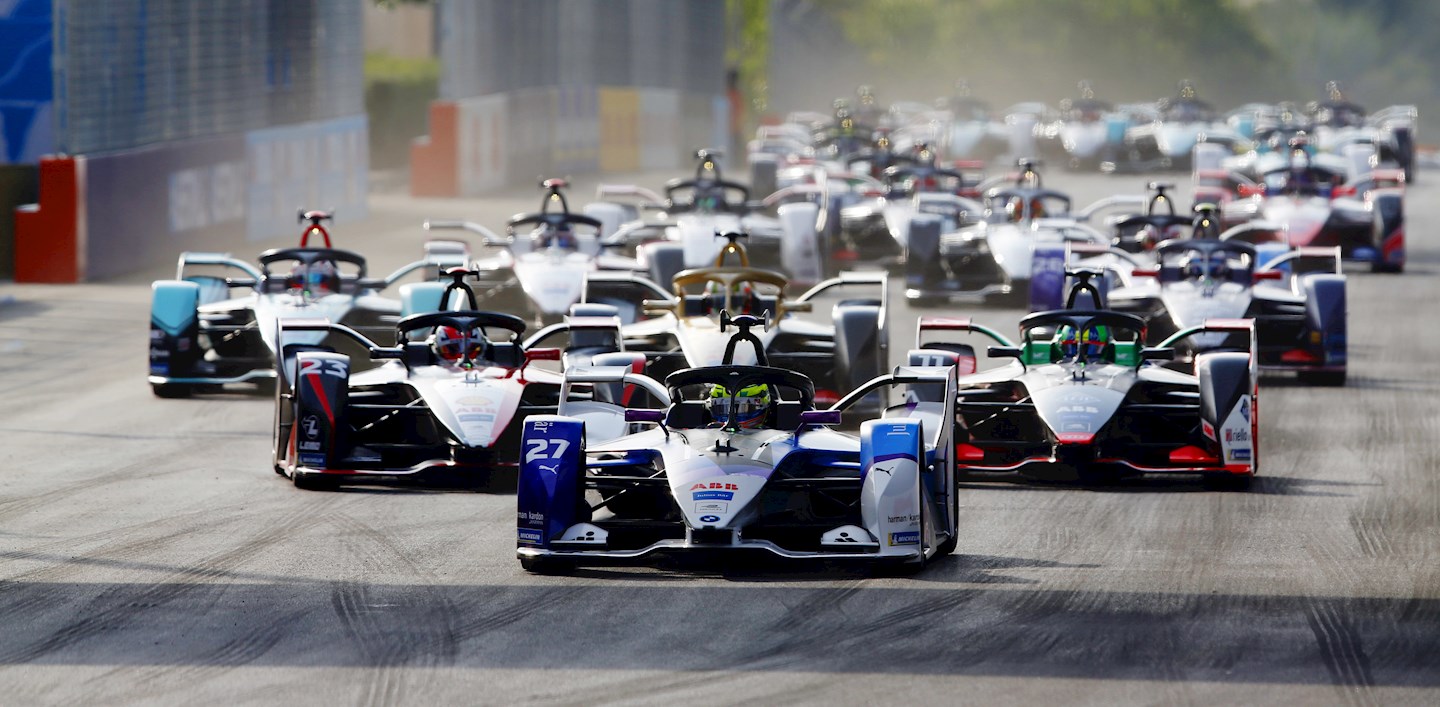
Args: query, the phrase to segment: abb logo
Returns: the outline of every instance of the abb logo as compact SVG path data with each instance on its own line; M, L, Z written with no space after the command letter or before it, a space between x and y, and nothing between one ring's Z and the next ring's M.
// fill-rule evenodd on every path
M712 483L696 483L691 487L690 491L709 489L713 489L734 491L739 490L739 486L732 483L710 482Z

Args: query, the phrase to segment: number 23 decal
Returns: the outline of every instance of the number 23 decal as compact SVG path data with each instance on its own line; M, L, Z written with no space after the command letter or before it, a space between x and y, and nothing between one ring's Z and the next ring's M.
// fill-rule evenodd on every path
M325 375L343 378L348 374L346 363L337 359L306 359L301 361L300 376L311 375Z

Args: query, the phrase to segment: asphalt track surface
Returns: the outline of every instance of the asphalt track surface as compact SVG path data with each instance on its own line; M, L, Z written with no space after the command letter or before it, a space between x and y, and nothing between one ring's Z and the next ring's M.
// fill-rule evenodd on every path
M570 577L529 576L514 559L514 493L385 489L312 492L298 490L269 470L271 398L241 395L156 400L144 381L149 282L169 267L102 284L0 287L0 672L1 704L217 703L400 704L940 703L1432 705L1440 702L1440 280L1440 174L1429 172L1408 195L1410 269L1400 277L1357 273L1349 280L1351 383L1336 390L1265 381L1261 426L1262 476L1248 492L1209 491L1188 480L1145 480L1097 489L1062 485L966 484L962 496L962 538L957 553L913 577L871 577L855 571L714 565L581 571ZM379 272L418 256L423 217L464 217L492 224L539 201L525 189L487 200L431 201L377 194L368 222L335 228L337 244L366 254ZM1052 175L1051 185L1073 191L1079 204L1109 193L1141 190L1147 177ZM913 310L894 313L895 351L913 338ZM1019 311L974 311L981 320L1012 330Z

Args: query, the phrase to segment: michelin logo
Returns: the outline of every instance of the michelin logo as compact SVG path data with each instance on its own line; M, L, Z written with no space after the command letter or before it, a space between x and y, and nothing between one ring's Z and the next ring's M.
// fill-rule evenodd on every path
M919 531L909 531L907 532L897 532L889 534L889 544L892 546L907 545L915 545L919 544Z

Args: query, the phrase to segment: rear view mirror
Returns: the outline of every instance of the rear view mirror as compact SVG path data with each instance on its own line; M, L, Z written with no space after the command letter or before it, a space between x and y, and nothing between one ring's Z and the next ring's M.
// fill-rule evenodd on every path
M1175 349L1167 347L1145 347L1140 352L1142 360L1159 360L1170 361L1175 359Z
M1159 275L1159 269L1140 269L1138 268L1131 271L1131 277L1140 277L1157 278Z
M807 425L836 425L841 423L842 419L842 413L838 410L808 410L800 413L800 423Z
M660 410L640 409L626 409L624 415L625 421L629 423L660 423L664 421L665 417L665 412Z
M992 358L996 358L1007 357L1019 359L1023 356L1023 350L1018 347L994 346L987 347L987 355Z
M562 350L558 348L533 348L525 352L525 359L527 363L535 361L559 361L562 357Z
M1252 277L1254 282L1258 282L1266 280L1283 280L1285 277L1285 272L1278 270L1261 270L1253 273Z

